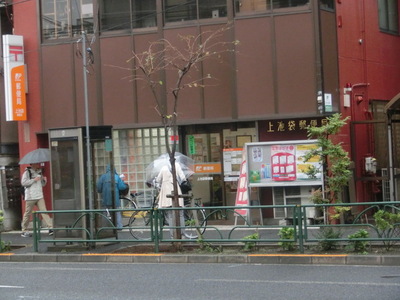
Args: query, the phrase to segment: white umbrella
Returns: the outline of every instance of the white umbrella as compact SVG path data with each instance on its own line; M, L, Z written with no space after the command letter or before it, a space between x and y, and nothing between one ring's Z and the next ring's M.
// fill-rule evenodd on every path
M151 182L159 173L162 167L166 166L170 166L170 158L168 153L164 153L152 162L146 167L146 182ZM194 173L193 168L194 170L194 160L187 156L186 156L179 152L175 152L175 159L176 163L180 166L186 178L190 177Z
M19 164L27 164L40 163L50 161L50 150L45 148L39 148L37 149L32 151L28 153L20 160Z

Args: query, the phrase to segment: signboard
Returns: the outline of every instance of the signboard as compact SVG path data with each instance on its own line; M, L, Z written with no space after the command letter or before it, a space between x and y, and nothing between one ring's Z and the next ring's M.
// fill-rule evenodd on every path
M193 135L189 135L188 138L188 142L189 154L192 155L196 154L196 150L195 137Z
M27 121L26 102L26 86L25 73L24 58L23 37L15 35L3 35L3 55L4 71L5 93L6 121Z
M223 149L223 165L224 177L224 181L236 181L238 178L240 174L240 169L242 161L242 155L243 149L241 148L229 148L227 149Z
M194 169L196 174L220 174L221 172L221 163L203 163L199 164L195 164L194 166Z
M287 186L312 185L322 185L322 166L318 157L312 157L309 161L304 161L304 156L317 146L315 140L299 140L295 141L270 142L250 143L246 144L248 172L249 187ZM311 167L319 170L316 175L312 177L307 174L307 170Z
M325 108L325 112L332 112L333 108L332 103L332 94L324 94L324 100Z
M236 206L249 206L249 198L248 187L247 170L246 155L244 150L242 160L240 167L240 173L238 183L235 205ZM247 216L248 214L248 208L244 209L235 209L236 213L242 216Z

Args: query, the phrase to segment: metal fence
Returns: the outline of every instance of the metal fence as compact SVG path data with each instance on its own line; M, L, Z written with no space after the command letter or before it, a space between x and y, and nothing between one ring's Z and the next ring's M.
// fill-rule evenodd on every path
M68 245L79 244L86 247L96 247L97 243L125 242L134 244L141 243L154 245L155 252L159 252L159 246L163 243L180 242L184 243L235 244L245 245L250 242L259 245L273 245L285 243L291 243L303 254L306 246L314 245L323 242L334 242L347 243L356 241L379 242L386 246L391 246L400 240L400 202L371 202L359 203L288 205L274 205L203 207L116 209L109 209L110 213L121 213L125 223L124 228L116 228L104 210L68 210L36 211L33 215L33 225L34 251L38 251L39 243L51 243L61 245ZM73 215L75 221L65 226L53 228L55 236L47 237L43 234L45 229L41 227L40 217L42 213ZM165 214L172 210L180 211L184 214L201 215L201 219L195 218L191 224L175 226L165 223ZM262 212L272 211L278 208L285 209L291 217L279 220L273 219L262 219ZM390 220L387 224L375 223L374 214L381 210L387 212L399 218ZM184 234L182 239L172 237L171 233L176 229L184 233L191 231L192 235ZM360 238L348 237L362 229L368 231L368 236ZM327 230L332 230L341 234L332 237L322 233ZM292 236L282 235L282 228L289 228ZM94 221L94 228L89 227L90 221ZM253 216L260 216L257 221Z

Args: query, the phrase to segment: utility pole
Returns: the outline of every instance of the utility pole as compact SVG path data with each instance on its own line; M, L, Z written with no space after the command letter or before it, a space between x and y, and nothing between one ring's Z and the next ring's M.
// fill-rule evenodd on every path
M91 149L90 141L89 118L88 94L87 83L87 61L86 56L87 52L86 45L86 32L82 30L82 47L83 69L84 92L85 112L86 136L86 145L87 167L87 181L89 206L89 210L92 210L93 208L92 172L92 168ZM89 227L89 231L92 239L94 230L94 220L93 213L90 213Z

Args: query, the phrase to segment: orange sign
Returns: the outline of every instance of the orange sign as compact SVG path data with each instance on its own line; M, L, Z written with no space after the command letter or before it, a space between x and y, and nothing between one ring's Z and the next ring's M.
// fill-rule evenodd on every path
M27 121L26 105L25 84L25 72L24 65L20 65L11 69L11 78L12 100L12 110L13 120L18 121Z
M200 164L195 164L195 169L194 169L196 174L215 173L221 173L222 169L221 167L221 163L204 163Z

